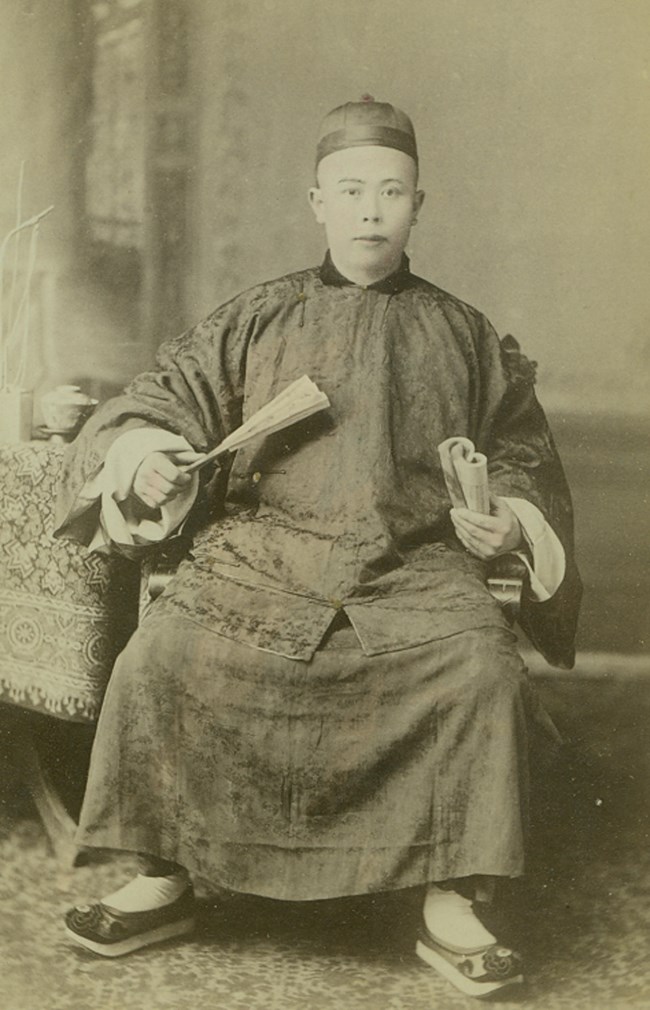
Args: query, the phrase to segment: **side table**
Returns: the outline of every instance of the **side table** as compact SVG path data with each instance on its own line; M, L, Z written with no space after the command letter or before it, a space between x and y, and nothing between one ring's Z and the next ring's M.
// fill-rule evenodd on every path
M73 542L53 539L54 503L65 446L42 442L0 444L0 702L64 720L91 723L96 720L114 660L137 623L139 567L121 558L92 554ZM22 730L18 742L20 764L54 847L70 849L73 824L51 783L30 737Z

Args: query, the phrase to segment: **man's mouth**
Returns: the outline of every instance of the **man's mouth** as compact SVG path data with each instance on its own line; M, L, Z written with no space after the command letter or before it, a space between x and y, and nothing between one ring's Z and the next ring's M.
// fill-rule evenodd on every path
M378 243L386 241L385 237L381 235L372 234L370 235L364 235L355 237L355 241L361 242L374 243Z

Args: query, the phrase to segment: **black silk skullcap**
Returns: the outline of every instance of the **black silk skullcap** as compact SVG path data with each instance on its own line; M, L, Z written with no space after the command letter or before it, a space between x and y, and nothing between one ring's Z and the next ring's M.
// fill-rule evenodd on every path
M316 165L326 156L337 151L360 146L382 146L397 149L410 156L417 163L418 159L415 132L410 118L401 110L388 103L376 102L370 95L364 95L361 101L349 102L334 109L327 114L322 122L317 146Z

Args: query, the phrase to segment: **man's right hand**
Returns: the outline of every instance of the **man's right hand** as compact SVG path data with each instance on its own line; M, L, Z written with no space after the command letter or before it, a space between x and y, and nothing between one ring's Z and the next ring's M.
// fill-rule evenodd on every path
M171 453L155 452L146 456L136 471L132 486L132 490L139 500L150 508L158 509L171 501L187 488L192 480L192 475L185 473L183 467L203 457L192 450L184 450Z

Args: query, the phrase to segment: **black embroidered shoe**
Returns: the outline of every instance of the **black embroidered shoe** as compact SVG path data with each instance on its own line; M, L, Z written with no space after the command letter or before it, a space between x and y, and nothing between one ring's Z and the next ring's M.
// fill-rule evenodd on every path
M117 957L155 943L185 935L193 931L195 923L194 914L194 894L191 884L178 899L157 909L140 912L121 912L102 903L76 906L65 914L66 936L89 950L106 957Z
M418 956L442 975L463 993L481 998L507 986L524 983L522 958L520 954L496 943L482 948L464 951L444 945L431 934L427 928L423 926L415 948Z

